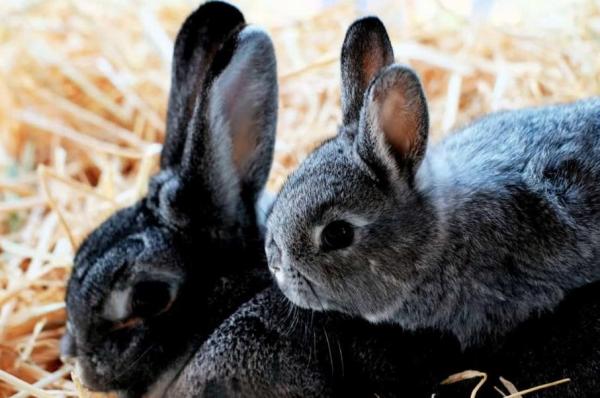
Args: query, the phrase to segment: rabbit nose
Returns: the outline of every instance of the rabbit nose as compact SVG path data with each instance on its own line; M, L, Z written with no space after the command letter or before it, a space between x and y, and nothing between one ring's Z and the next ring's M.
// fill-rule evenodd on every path
M77 355L77 349L76 345L75 340L71 334L68 330L62 337L60 341L60 350L61 356L65 357L66 359L71 358L75 358Z

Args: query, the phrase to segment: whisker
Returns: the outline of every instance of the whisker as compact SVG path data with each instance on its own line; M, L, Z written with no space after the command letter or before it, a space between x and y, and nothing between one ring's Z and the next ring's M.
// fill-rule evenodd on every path
M340 356L341 372L342 376L346 375L345 374L344 360L343 357L342 348L339 340L336 340Z
M324 312L325 308L322 303L319 296L317 295L315 290L312 284L307 278L303 277L307 285L310 289L313 295L316 299L318 301L319 305Z
M324 331L325 338L327 345L329 355L331 370L332 375L334 375L334 364L332 352L330 343L328 335L324 327L323 329L323 333Z
M116 375L110 380L111 382L115 381L122 376L127 372L132 369L133 365L134 366L145 356L154 348L155 348L157 344L153 343L145 350L134 360L124 369Z

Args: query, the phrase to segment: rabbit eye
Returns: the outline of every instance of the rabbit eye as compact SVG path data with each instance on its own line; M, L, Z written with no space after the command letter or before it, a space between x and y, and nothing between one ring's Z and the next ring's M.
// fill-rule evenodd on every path
M338 220L327 225L323 230L321 234L321 242L324 250L335 250L344 248L349 246L352 244L354 237L354 231L352 225L345 221Z
M132 313L134 316L143 318L152 316L164 312L171 305L171 290L169 284L161 281L146 281L138 283L134 288L131 301Z

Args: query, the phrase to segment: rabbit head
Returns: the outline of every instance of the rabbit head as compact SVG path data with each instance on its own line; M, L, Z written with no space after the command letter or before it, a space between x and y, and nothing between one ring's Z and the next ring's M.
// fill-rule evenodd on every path
M348 28L341 54L342 112L343 120L337 135L312 152L291 175L276 199L267 221L266 251L271 271L285 295L300 307L337 310L371 319L397 305L398 297L414 287L415 262L427 249L426 245L434 217L433 212L415 189L415 175L424 156L428 133L428 113L426 101L420 81L412 70L394 63L393 49L383 24L376 17L368 17L357 21ZM398 264L396 259L406 259L406 265Z
M243 15L233 6L220 2L209 2L202 5L186 19L176 38L167 119L167 133L161 156L161 171L151 179L147 196L133 206L117 212L90 234L78 250L66 297L68 316L67 332L62 341L63 353L77 358L85 385L96 390L113 390L132 395L142 394L182 366L196 344L200 344L224 318L268 283L260 228L257 222L256 204L267 178L272 160L277 109L276 64L271 40L263 31L245 25Z

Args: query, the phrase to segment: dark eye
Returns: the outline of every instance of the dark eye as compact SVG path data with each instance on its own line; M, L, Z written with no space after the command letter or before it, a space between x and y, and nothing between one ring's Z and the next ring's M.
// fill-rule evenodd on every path
M132 314L135 316L144 318L159 314L160 313L167 309L171 302L171 293L169 284L161 281L143 281L145 282L140 282L134 286L131 300Z
M321 234L321 242L324 250L332 250L341 249L349 246L352 244L354 236L354 231L352 225L345 221L338 220L340 221L335 221L327 225L323 230Z

